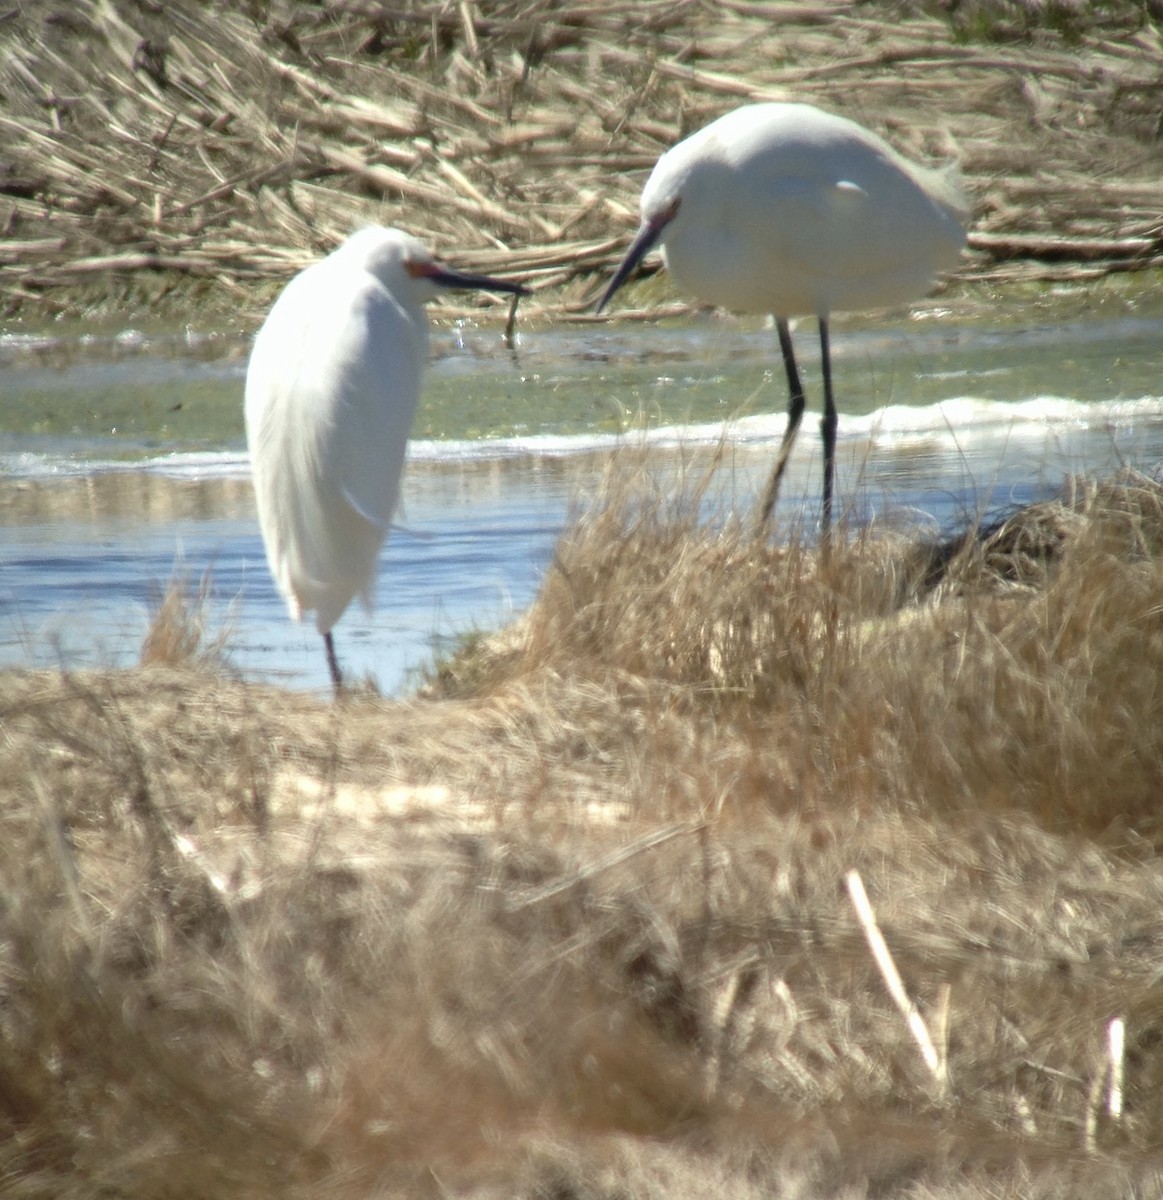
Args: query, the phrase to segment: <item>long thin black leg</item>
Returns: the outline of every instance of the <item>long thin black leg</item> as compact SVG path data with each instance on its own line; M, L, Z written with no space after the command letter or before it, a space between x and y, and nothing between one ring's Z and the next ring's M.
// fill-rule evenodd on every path
M838 421L833 394L828 321L824 315L819 320L819 328L824 398L824 413L821 421L824 461L824 472L822 526L824 538L829 535L832 521L835 447Z
M787 321L782 318L776 318L776 325L789 388L788 419L777 458L759 515L756 528L758 533L765 532L778 497L782 479L803 414L805 405L805 395L795 359L791 336Z
M328 630L323 636L328 664L336 696L340 695L342 691L342 678L335 651L332 633Z

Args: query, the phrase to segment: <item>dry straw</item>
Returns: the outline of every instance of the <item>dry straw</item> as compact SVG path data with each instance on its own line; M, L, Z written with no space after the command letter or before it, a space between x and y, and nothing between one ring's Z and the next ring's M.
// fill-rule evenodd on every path
M1163 1122L1163 1008L1159 993L1163 746L1163 490L1142 476L1078 485L1060 500L940 546L849 535L822 565L811 546L759 547L730 520L699 520L700 476L678 497L627 470L572 524L539 597L519 627L472 649L478 661L433 679L428 698L389 703L365 693L342 706L237 680L198 648L198 619L160 639L186 659L125 672L6 672L0 702L0 1177L15 1196L245 1196L724 1195L1141 1196L1156 1188ZM878 898L860 928L844 880ZM171 602L158 622L183 619Z
M20 5L0 19L3 167L0 171L0 288L9 307L69 308L107 290L122 303L155 304L174 282L199 283L205 305L219 312L266 279L281 280L369 220L403 225L471 267L524 275L559 316L585 309L633 226L640 183L660 153L692 129L740 102L767 99L809 100L872 125L916 158L961 158L975 201L975 224L963 277L992 282L1020 279L1088 279L1163 263L1158 201L1158 84L1163 56L1149 3L1028 5L978 0L944 12L917 5L636 3L289 4L133 4L119 0L80 0L66 8Z

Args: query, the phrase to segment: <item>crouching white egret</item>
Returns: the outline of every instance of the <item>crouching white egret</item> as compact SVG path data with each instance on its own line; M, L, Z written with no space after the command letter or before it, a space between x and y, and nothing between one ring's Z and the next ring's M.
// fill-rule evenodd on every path
M330 255L296 275L277 299L254 341L245 384L245 421L259 520L270 570L294 620L313 610L337 694L342 684L331 630L356 594L371 609L378 556L398 500L406 450L428 354L427 320L422 306L442 288L484 289L521 295L529 291L517 283L453 271L435 258L418 239L396 229L370 227L358 231Z
M833 396L828 323L832 312L877 308L907 301L928 290L940 270L954 267L965 243L969 206L955 165L936 170L913 164L875 134L852 121L801 103L765 103L740 106L663 153L641 192L641 226L598 305L599 313L653 245L661 242L665 264L679 288L704 301L739 312L771 314L775 319L789 388L788 422L759 518L765 528L806 403L787 321L806 314L818 318L824 395L822 431L824 453L823 526L826 533L831 523L837 417Z

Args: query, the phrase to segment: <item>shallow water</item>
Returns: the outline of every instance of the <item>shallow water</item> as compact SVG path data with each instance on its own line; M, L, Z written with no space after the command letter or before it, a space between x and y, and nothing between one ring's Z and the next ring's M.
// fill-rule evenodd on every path
M402 511L382 557L375 614L369 617L354 605L335 630L341 662L357 678L369 674L389 694L409 687L437 647L473 628L495 628L529 605L572 505L592 496L610 453L646 442L664 479L697 475L726 433L727 459L707 502L714 508L749 507L762 486L783 427L785 399L770 329L710 317L671 328L617 324L527 331L512 355L495 332L467 325L433 331L433 361L411 447ZM314 689L328 683L320 642L312 625L291 624L268 576L254 513L242 434L241 396L248 337L161 331L57 332L0 336L4 429L0 440L0 664L124 665L137 660L152 604L174 574L209 582L211 634L227 629L230 660L247 675ZM1125 463L1151 470L1163 457L1163 315L1124 308L1115 313L1001 329L948 317L852 324L833 335L840 422L838 501L854 519L944 525L1050 494L1070 471L1106 473ZM778 510L792 524L814 523L820 472L818 436L808 414ZM818 409L814 328L797 331L812 409Z

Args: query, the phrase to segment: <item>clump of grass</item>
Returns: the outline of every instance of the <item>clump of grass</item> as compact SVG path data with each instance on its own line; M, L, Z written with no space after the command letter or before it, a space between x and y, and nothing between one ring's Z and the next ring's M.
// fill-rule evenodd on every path
M920 585L926 592L939 588L1005 591L1014 587L1044 587L1073 537L1106 539L1115 555L1135 558L1156 556L1163 547L1163 501L1157 481L1130 469L1114 479L1100 480L1078 477L1068 479L1059 498L1027 506L984 522L979 521L934 541L922 540L913 547L911 574L920 573Z
M523 636L529 660L565 661L676 685L723 703L768 704L809 687L825 644L835 648L836 627L879 615L891 608L902 585L897 564L880 544L860 535L825 561L794 527L777 544L754 536L749 526L734 514L708 512L706 495L717 461L707 463L704 475L692 467L690 481L676 490L624 459L616 461L601 494L581 513L559 545L541 592L524 622Z
M191 584L187 575L176 573L154 603L149 625L142 644L139 660L141 666L178 666L195 665L222 668L227 664L227 649L231 634L228 624L207 639L212 590L211 572L208 568L202 575L195 593L191 594Z
M520 619L511 627L494 633L475 626L456 636L446 648L438 653L432 663L421 668L416 692L423 697L450 699L475 695L488 691L495 681L504 677L513 659L522 652L524 641L524 624Z
M932 619L907 631L893 650L882 640L877 647L881 664L846 692L847 710L855 726L860 711L887 713L887 720L864 719L865 763L875 763L896 793L927 807L950 805L1030 812L1049 827L1105 837L1115 843L1163 838L1156 797L1163 752L1159 718L1163 713L1163 618L1157 601L1163 587L1163 562L1158 553L1163 527L1163 489L1145 476L1129 475L1116 482L1075 481L1060 500L1019 513L963 543L957 562L937 590L948 602L932 607Z
M700 489L677 497L645 481L617 484L568 532L520 633L524 653L505 658L509 676L538 667L616 680L637 680L751 725L764 720L784 745L800 745L799 791L829 792L845 777L857 799L1019 810L1055 827L1156 841L1163 833L1155 799L1163 751L1160 686L1163 646L1158 597L1163 591L1163 491L1143 475L1110 482L1075 481L1061 498L931 545L861 532L839 541L825 558L795 534L781 545L755 539L740 521L707 521L699 509Z

